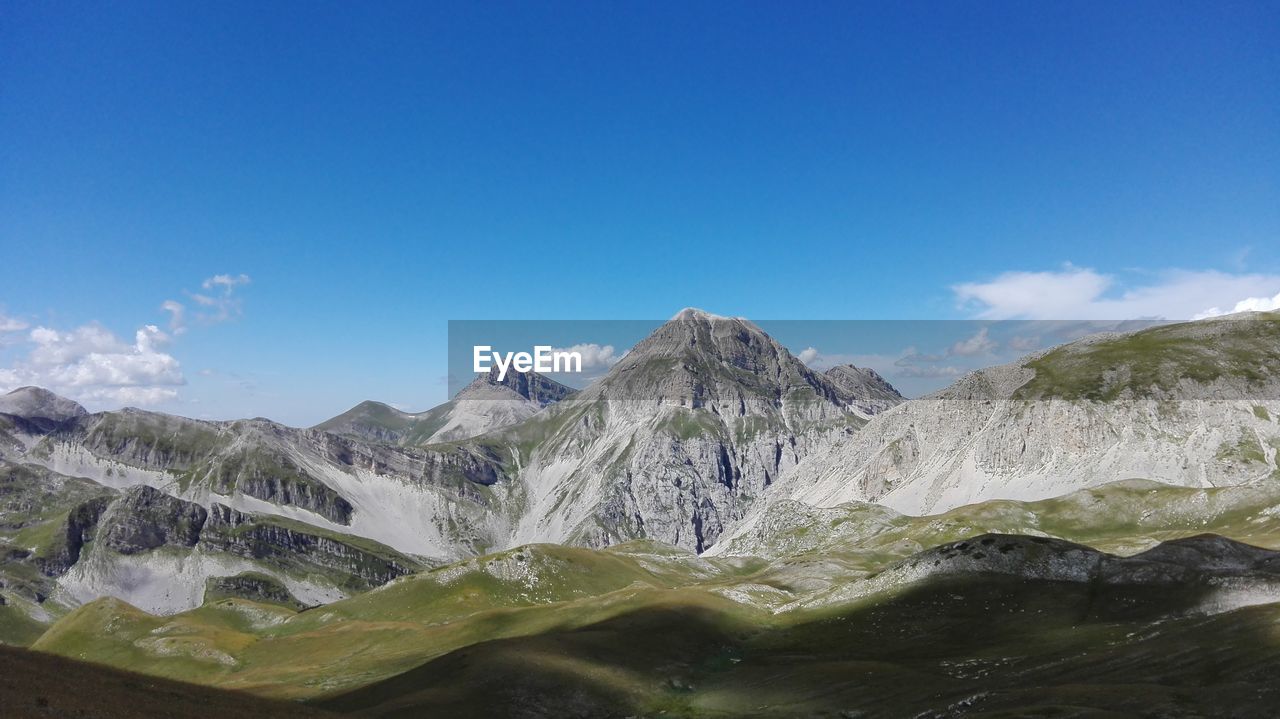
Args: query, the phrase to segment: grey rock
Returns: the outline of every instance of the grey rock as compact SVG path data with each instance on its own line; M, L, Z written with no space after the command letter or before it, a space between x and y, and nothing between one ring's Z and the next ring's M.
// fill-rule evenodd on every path
M383 584L395 578L422 569L421 565L386 548L379 552L368 551L340 538L286 525L279 520L257 517L215 503L211 509L200 541L202 548L225 552L280 568L312 567L339 576L340 585L347 590L364 591Z
M295 598L283 584L269 575L253 573L242 573L236 575L210 578L206 583L205 601L209 602L229 597L235 597L258 602L277 604L301 610L305 606Z
M102 517L99 539L104 546L122 554L135 554L166 546L195 547L209 513L200 505L175 498L149 486L137 486L128 489L106 509Z

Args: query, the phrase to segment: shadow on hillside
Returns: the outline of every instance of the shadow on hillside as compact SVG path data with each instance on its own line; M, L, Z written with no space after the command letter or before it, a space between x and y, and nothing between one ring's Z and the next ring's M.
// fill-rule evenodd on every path
M1103 716L1110 712L1133 716L1272 717L1280 699L1280 605L1252 607L1213 616L1195 613L1213 591L1205 586L1122 587L973 575L921 583L886 599L807 614L772 627L754 626L729 613L691 606L641 610L576 630L485 642L446 655L396 677L320 702L326 708L372 716L529 717L721 716L891 717L925 715Z

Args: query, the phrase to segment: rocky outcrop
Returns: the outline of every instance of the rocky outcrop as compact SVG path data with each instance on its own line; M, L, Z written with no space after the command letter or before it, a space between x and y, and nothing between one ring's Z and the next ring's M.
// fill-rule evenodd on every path
M305 606L294 597L283 584L271 576L257 573L244 573L231 576L215 577L207 579L204 599L206 603L232 597L251 600L257 602L283 605L295 609L301 609Z
M376 552L361 548L340 538L304 529L305 525L290 526L270 518L256 517L215 503L209 513L209 519L200 538L201 547L223 552L287 569L310 566L337 576L340 587L351 591L364 591L422 568L416 562L383 548Z
M35 557L36 566L43 575L50 577L56 577L66 573L80 559L82 550L85 544L93 539L97 531L100 519L111 502L110 497L97 497L80 504L69 511L62 521L54 542L39 556Z
M175 498L149 486L137 486L127 490L109 506L102 519L99 540L104 546L122 554L135 554L167 546L191 548L199 541L208 513L202 506Z
M338 492L304 472L284 452L272 450L272 444L264 442L256 446L225 455L210 464L208 471L202 477L203 482L212 491L225 496L233 496L237 492L278 505L296 507L310 511L339 524L350 524L353 508L352 504Z

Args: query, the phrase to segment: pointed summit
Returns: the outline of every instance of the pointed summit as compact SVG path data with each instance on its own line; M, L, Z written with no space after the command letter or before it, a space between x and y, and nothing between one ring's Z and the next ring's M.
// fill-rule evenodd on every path
M671 402L695 409L715 404L722 405L719 409L735 416L776 408L786 401L819 400L833 409L847 405L849 399L836 384L806 366L750 320L722 317L687 307L632 348L600 381L583 393L583 398L649 400Z
M694 307L686 307L671 318L671 321L689 321L693 320L702 321L725 320L734 319L724 316L717 315Z
M520 399L529 401L541 407L557 402L578 391L535 372L524 372L508 371L500 381L498 368L494 367L486 374L480 375L455 395L454 400L469 400Z

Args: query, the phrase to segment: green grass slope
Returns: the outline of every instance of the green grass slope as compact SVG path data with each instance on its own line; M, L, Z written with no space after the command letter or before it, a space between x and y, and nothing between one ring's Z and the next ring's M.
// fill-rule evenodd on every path
M171 617L154 616L111 598L85 605L56 623L33 645L36 649L173 678L289 698L309 697L380 680L410 669L451 650L498 637L534 634L605 618L627 609L639 594L719 579L722 571L737 572L736 565L717 565L680 551L667 552L639 543L608 552L549 545L527 546L405 577L377 590L350 599L301 612L242 599L223 599Z
M1206 385L1222 381L1237 391L1228 398L1277 399L1276 382L1280 374L1280 313L1259 314L1161 326L1095 342L1067 344L1025 364L1036 372L1035 377L1015 392L1014 399L1180 399L1187 383ZM1251 389L1265 394L1249 395Z
M1253 607L1215 616L1182 613L1200 599L1197 593L1145 588L1102 589L1085 584L1025 581L982 576L932 582L912 587L884 601L866 602L834 610L769 617L745 615L740 605L707 597L669 596L609 619L575 628L482 643L450 653L392 679L326 699L320 706L363 716L412 717L436 713L452 717L798 717L1011 716L1144 716L1267 717L1280 699L1280 641L1275 632L1280 606Z
M150 719L154 717L177 719L243 719L265 717L321 719L338 715L317 708L151 677L28 650L0 647L0 714L7 719L47 719L51 717L92 717L96 719Z

